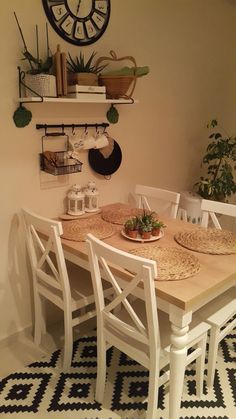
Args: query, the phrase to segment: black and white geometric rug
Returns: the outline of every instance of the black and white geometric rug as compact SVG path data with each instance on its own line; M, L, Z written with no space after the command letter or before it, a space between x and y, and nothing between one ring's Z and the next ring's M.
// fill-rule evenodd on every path
M146 405L143 401L147 395L148 385L148 372L142 367L112 347L108 352L107 361L107 382L104 402L102 406L94 400L94 394L96 375L96 331L75 342L71 371L67 373L61 373L61 351L57 350L49 356L38 362L33 363L27 367L4 378L0 379L0 417L23 418L37 417L48 419L52 418L79 419L111 419L115 418L132 419L144 418ZM195 379L194 364L186 371L184 392L181 410L181 419L236 419L236 330L235 330L222 341L219 352L216 376L213 390L209 391L205 388L201 401L195 395ZM159 418L168 419L168 388L161 387L159 393Z

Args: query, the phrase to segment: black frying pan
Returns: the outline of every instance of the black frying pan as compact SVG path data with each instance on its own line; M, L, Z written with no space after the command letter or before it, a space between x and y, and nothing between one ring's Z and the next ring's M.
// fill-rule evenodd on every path
M118 170L122 160L122 153L120 147L116 141L114 139L114 146L113 150L111 154L108 158L104 158L103 154L98 150L100 149L90 149L88 155L89 164L94 171L100 174L105 176L109 176Z

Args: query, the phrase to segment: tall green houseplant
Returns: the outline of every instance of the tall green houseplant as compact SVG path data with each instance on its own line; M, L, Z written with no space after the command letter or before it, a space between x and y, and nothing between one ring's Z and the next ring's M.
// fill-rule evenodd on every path
M210 123L206 126L212 131L208 138L211 140L207 147L205 155L202 162L204 165L208 165L207 170L207 177L201 176L199 182L196 183L198 194L205 199L221 201L227 201L236 191L236 185L234 172L236 168L235 162L236 160L236 138L234 135L230 136L226 133L219 132L219 127L222 132L221 126L220 128L216 119L210 121Z

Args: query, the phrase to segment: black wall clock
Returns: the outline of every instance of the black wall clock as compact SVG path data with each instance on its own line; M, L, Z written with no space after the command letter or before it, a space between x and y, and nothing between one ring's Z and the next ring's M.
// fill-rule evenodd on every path
M106 29L110 18L110 0L42 0L44 9L50 23L57 33L65 40L73 44L81 46L91 44L97 41L102 35Z

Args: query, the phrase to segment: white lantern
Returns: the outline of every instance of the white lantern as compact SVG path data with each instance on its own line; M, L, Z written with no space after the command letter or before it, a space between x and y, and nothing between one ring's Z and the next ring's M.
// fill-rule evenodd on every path
M88 182L88 184L85 190L85 211L88 212L94 212L98 211L98 196L99 194L95 184L95 182L90 181L92 182Z
M68 202L68 209L67 213L70 215L81 215L85 213L85 197L84 193L81 192L81 186L77 184L74 184L69 192L67 196Z

